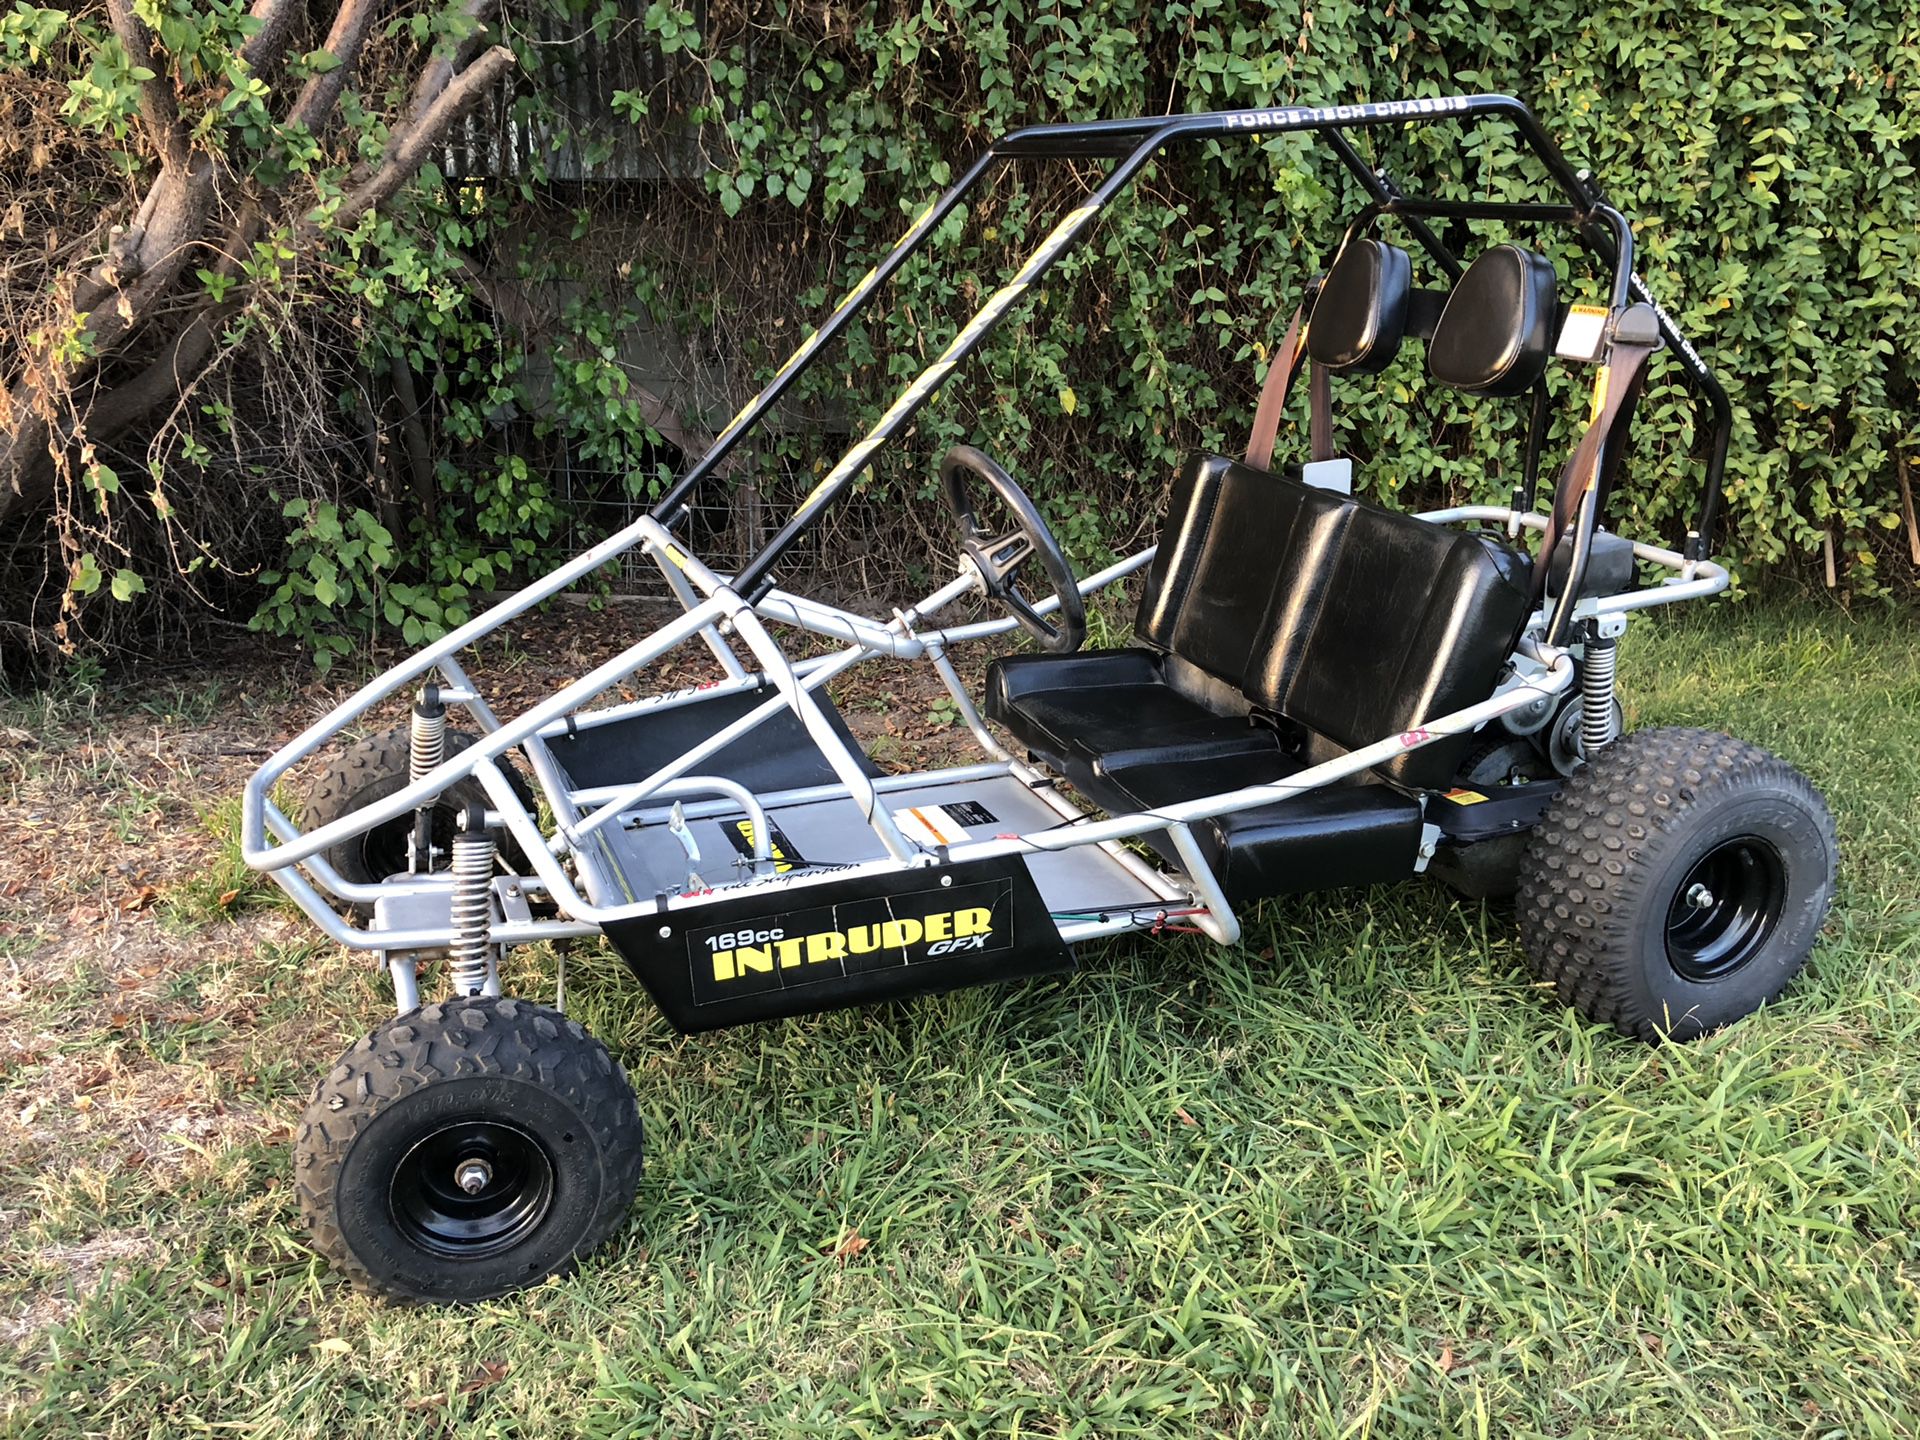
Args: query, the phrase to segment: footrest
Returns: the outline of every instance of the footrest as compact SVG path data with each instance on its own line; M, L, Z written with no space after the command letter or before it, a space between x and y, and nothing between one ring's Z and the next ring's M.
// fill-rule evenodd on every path
M624 785L638 781L780 693L773 686L764 684L751 689L664 703L612 721L585 725L549 739L551 751L576 788ZM732 779L758 794L835 783L838 777L796 713L787 707L692 767L693 773ZM861 760L867 775L882 773L863 752L829 698L817 690L813 696L836 733Z

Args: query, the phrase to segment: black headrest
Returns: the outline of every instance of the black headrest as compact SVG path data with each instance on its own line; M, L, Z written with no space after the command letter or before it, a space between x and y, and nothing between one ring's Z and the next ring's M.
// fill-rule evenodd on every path
M1456 282L1428 346L1429 374L1441 383L1474 393L1505 396L1524 393L1540 378L1554 349L1553 329L1557 311L1555 270L1545 257L1513 244L1502 244L1481 255Z
M1308 325L1307 350L1312 361L1333 372L1378 372L1393 360L1405 332L1411 275L1410 259L1404 250L1374 238L1357 238L1344 246L1322 283Z

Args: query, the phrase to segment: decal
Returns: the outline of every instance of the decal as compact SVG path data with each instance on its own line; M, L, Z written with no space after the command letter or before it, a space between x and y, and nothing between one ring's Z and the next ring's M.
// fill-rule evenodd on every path
M1559 357L1581 361L1593 361L1599 357L1609 310L1602 306L1575 305L1570 308L1559 337L1555 352Z
M1457 805L1463 806L1477 804L1486 801L1488 797L1481 792L1462 788L1446 792L1443 798Z
M954 806L924 805L895 810L894 817L897 825L903 834L917 843L927 846L943 846L961 843L970 838L968 831L953 814Z
M774 874L784 874L792 870L807 868L809 864L777 824L769 822L768 855L774 862ZM755 823L748 819L741 819L723 826L723 832L741 856L749 860L753 858L756 835Z
M1290 108L1234 112L1225 117L1228 129L1254 129L1278 126L1322 125L1339 122L1420 117L1458 113L1469 108L1466 97L1434 97L1425 99L1305 108Z
M694 1003L713 1004L746 995L785 990L880 970L935 963L948 956L989 954L1013 949L1013 886L1009 880L997 879L965 886L940 887L767 914L750 920L689 930L684 934Z
M966 826L983 826L997 823L998 817L977 801L964 800L955 802L949 802L940 807L949 816Z

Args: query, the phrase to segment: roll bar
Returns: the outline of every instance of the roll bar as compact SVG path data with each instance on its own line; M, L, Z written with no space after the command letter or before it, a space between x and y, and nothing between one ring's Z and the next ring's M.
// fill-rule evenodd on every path
M877 292L977 187L1007 160L1110 159L1117 162L1081 205L1072 210L969 321L932 365L901 394L873 428L844 455L734 580L741 594L755 604L773 588L772 571L786 552L859 477L875 452L901 432L954 368L980 345L1024 291L1039 280L1149 161L1170 146L1198 141L1305 132L1320 134L1371 198L1373 211L1397 215L1440 267L1456 279L1464 268L1458 256L1425 222L1427 218L1536 218L1567 223L1612 276L1615 316L1630 296L1652 307L1661 336L1677 357L1690 386L1711 411L1714 432L1700 508L1683 550L1689 562L1708 558L1731 436L1731 404L1713 372L1633 269L1632 231L1587 172L1571 166L1525 104L1510 95L1478 94L1322 107L1285 107L1031 126L998 139L932 204L722 431L713 445L655 504L651 516L672 530L686 518L690 498ZM1566 205L1465 203L1409 198L1385 171L1367 166L1344 132L1412 122L1468 122L1489 116L1509 120L1566 199ZM1583 506L1576 535L1576 570L1597 517L1597 507ZM1578 574L1568 577L1569 590L1577 590Z

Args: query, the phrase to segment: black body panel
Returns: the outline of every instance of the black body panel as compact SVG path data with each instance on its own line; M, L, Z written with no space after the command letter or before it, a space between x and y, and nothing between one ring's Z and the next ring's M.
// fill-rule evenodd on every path
M1235 903L1267 896L1373 884L1407 878L1413 871L1423 825L1418 801L1382 783L1351 783L1312 790L1277 803L1193 823L1192 831L1210 867ZM1109 809L1148 810L1254 784L1282 780L1305 767L1274 744L1264 754L1168 759L1097 771L1087 791ZM1151 841L1170 863L1179 863L1170 843L1159 833Z
M1597 529L1592 533L1586 570L1576 599L1624 593L1636 587L1638 563L1630 540L1607 531ZM1550 563L1546 586L1547 595L1558 596L1564 588L1571 569L1574 536L1568 534L1556 545Z
M1002 858L794 887L775 886L685 911L606 923L605 933L678 1031L689 1033L1069 969L1073 960L1021 859Z
M1443 839L1451 845L1469 845L1529 831L1537 825L1547 806L1564 784L1558 777L1520 784L1490 785L1482 789L1463 788L1430 798L1427 817L1441 830Z

